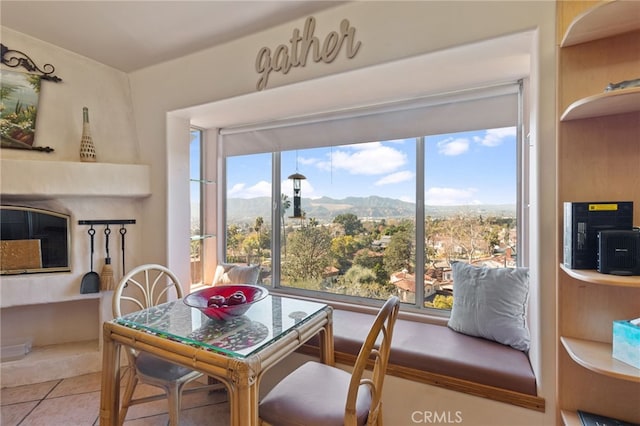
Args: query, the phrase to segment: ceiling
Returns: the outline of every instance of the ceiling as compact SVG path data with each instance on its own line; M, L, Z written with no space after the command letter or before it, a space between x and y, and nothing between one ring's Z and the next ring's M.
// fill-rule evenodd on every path
M316 12L345 3L341 1L286 0L282 1L261 0L253 1L143 1L57 1L1 0L0 5L0 22L3 26L39 39L126 72L130 72L180 57L297 19L309 16Z
M310 16L319 11L343 4L349 1L276 0L215 0L181 1L170 0L106 1L81 0L63 1L0 0L0 23L4 26L74 52L125 72L129 72L174 59L282 24ZM480 87L506 81L514 81L528 74L532 33L524 32L432 53L281 87L277 91L268 90L174 111L179 115L189 119L193 124L204 128L240 126L308 116L330 111L344 110L396 100L404 100L471 87ZM332 93L332 96L316 96L317 93ZM389 79L388 75L399 75L403 78Z

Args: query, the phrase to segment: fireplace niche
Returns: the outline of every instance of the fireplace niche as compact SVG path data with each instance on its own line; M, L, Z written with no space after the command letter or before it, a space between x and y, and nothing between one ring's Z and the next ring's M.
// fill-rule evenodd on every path
M70 216L68 215L38 208L22 206L2 205L0 209L0 274L9 275L53 272L70 272Z

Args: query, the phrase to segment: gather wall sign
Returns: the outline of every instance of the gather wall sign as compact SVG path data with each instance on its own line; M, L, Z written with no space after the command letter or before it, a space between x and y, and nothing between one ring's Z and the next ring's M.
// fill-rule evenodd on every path
M260 75L256 87L259 91L266 88L270 73L274 71L286 74L293 68L306 66L310 53L314 62L330 63L334 61L344 45L346 50L346 56L350 59L356 55L361 46L361 42L355 39L356 30L346 18L341 21L339 31L332 31L328 33L321 44L320 39L314 35L316 21L314 17L307 17L302 34L298 28L294 28L292 35L287 44L280 44L273 51L268 47L262 47L258 52L255 64L256 72Z

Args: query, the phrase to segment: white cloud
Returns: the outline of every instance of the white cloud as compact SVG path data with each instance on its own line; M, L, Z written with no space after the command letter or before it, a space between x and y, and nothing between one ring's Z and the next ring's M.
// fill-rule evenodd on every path
M487 130L483 136L478 136L474 137L474 141L484 146L493 147L501 145L506 138L515 137L516 135L516 127L507 127L505 128L493 129Z
M439 153L448 156L456 156L464 153L468 151L470 143L468 139L464 138L448 138L444 140L437 143Z
M271 196L271 184L265 181L261 181L250 187L246 187L246 184L242 183L234 185L228 192L228 197L233 198L250 198L267 196Z
M245 185L244 183L239 183L234 185L232 185L234 186L227 191L228 196L232 196L236 195L242 191L244 189Z
M456 205L479 204L479 200L474 198L477 191L475 188L468 188L464 189L440 187L432 187L425 191L425 204L430 205Z
M378 142L366 143L340 147L333 150L329 161L318 162L317 165L321 170L344 170L353 175L379 175L393 172L406 164L407 158L406 154L398 150L391 147L385 146Z
M319 160L316 158L310 157L312 158L303 157L299 157L301 158L297 158L297 160L300 164L305 165L312 165L318 163Z
M401 171L399 172L393 173L383 177L374 183L374 185L378 186L390 184L394 184L411 180L415 174L410 171Z

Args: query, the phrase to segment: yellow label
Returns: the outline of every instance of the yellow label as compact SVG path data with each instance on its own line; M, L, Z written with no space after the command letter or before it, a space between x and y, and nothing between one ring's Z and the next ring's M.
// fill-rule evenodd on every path
M616 204L589 204L588 208L590 212L591 211L613 211L618 210L618 205Z

